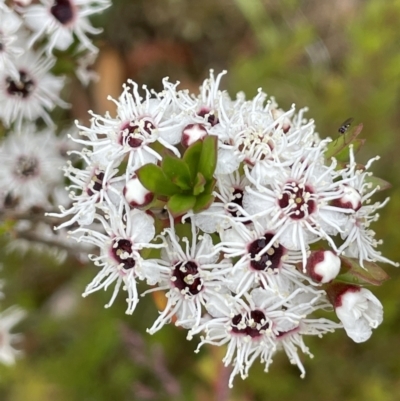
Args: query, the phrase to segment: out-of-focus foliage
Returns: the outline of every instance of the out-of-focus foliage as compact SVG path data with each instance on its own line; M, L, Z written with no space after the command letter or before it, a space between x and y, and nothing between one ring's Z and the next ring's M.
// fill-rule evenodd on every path
M107 107L101 104L101 91L120 92L120 83L114 78L126 76L150 86L155 85L166 75L193 89L207 74L207 68L230 70L226 84L232 94L243 89L252 96L260 86L286 109L293 102L299 107L307 106L321 136L337 137L340 124L350 116L365 125L361 135L368 140L358 156L361 164L378 153L382 158L374 167L374 174L392 183L394 188L376 195L382 199L389 194L392 198L375 227L378 237L386 240L381 250L388 258L399 261L400 169L400 64L399 0L339 0L332 2L289 0L231 0L194 2L189 0L115 0L113 8L96 22L106 27L103 37L103 56L97 65L103 77L91 93L94 104L73 97L75 114L80 118L83 109ZM289 365L285 355L276 357L270 373L264 373L260 365L254 366L247 381L236 380L233 391L227 391L227 373L220 363L223 349L203 349L200 354L194 354L195 344L185 341L185 331L170 326L151 338L145 331L157 315L151 296L142 301L132 317L124 315L125 305L122 298L109 309L102 309L110 295L97 293L84 300L79 295L95 273L95 267L88 267L71 258L64 265L56 265L51 258L32 252L26 256L5 253L6 242L16 239L2 237L0 259L6 280L6 304L18 304L29 310L29 317L18 327L26 336L21 346L26 355L12 368L0 366L0 400L5 401L30 401L191 400L240 400L299 401L317 398L326 401L396 401L400 392L400 366L397 352L400 342L399 272L391 266L383 266L392 278L375 292L384 305L385 320L366 344L355 344L341 331L321 339L306 339L315 359L304 360L308 376L302 381L296 368Z

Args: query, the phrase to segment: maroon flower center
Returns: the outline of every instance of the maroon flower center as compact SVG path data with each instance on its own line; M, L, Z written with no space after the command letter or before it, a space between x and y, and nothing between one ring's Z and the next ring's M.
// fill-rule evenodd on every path
M19 80L17 81L13 80L10 76L6 78L7 86L7 91L10 95L15 96L19 96L23 98L27 98L34 89L35 87L35 83L25 71L19 71Z
M58 20L61 24L66 25L73 20L74 15L74 11L71 3L70 0L55 0L53 5L50 9L51 14Z
M220 122L219 121L217 116L213 110L204 107L196 114L204 118L213 126Z
M127 270L133 268L135 265L135 259L129 256L132 252L132 241L125 239L120 239L113 243L112 251L111 251L113 256L118 263L123 265L123 268Z
M38 170L39 164L37 159L33 157L25 156L19 156L16 166L15 170L15 174L21 178L30 178L38 174Z
M282 195L278 202L279 206L287 212L292 219L297 220L301 219L313 213L316 209L316 203L313 197L313 192L311 188L307 185L302 186L297 184L298 183L287 183L284 188Z
M232 332L238 334L242 334L250 336L252 338L254 338L262 335L261 331L264 331L269 328L269 324L266 320L265 314L259 310L254 310L250 312L250 316L246 315L244 316L240 314L233 316L231 325L232 329Z
M198 264L192 261L186 262L180 262L175 265L172 275L172 280L175 287L187 294L194 295L198 294L203 288L203 280L199 277L198 270Z
M241 207L242 207L243 199L243 193L244 191L240 188L234 188L234 189L231 196L230 203L232 203ZM234 217L243 217L242 213L238 211L239 210L235 207L236 206L230 205L225 209ZM247 224L251 223L251 221L249 220L242 223Z
M104 172L99 172L92 176L91 180L88 186L87 191L88 195L91 196L100 191L103 187Z
M121 132L120 143L122 144L126 144L133 148L137 148L141 146L143 142L143 134L151 135L153 130L155 129L155 125L150 121L146 120L142 120L142 123L132 122L125 123L120 132Z
M268 244L273 238L273 234L269 233L251 243L248 247L248 253L250 254L251 258L250 266L255 270L262 271L267 271L268 269L275 270L279 268L281 264L282 257L285 253L285 248L278 243L273 243L269 249L264 253L262 255L258 255Z

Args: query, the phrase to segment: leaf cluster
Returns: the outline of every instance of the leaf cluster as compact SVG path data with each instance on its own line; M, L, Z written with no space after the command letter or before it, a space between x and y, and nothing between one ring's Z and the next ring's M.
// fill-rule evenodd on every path
M187 148L181 158L169 153L165 153L160 165L151 164L147 164L138 169L136 173L140 181L144 187L153 193L158 200L165 202L167 208L171 214L175 217L182 215L191 210L196 213L208 208L214 200L213 191L216 181L213 176L217 162L217 137L209 135L202 140L197 141Z

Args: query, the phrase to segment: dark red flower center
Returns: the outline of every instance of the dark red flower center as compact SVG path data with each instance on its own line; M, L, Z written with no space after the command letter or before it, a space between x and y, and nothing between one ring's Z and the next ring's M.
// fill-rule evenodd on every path
M243 199L243 193L244 191L240 188L234 188L234 189L232 193L231 198L229 202L239 206L242 207ZM233 217L243 217L242 213L238 211L238 208L232 205L228 205L226 209ZM251 223L251 221L249 220L242 223L247 224Z
M100 191L103 187L104 172L99 172L94 175L93 175L89 184L87 190L88 195L91 196Z
M186 294L195 295L201 291L203 287L203 280L199 277L198 272L198 264L192 261L188 261L186 262L180 262L175 265L172 275L172 280L175 287L182 291L183 290Z
M143 134L151 135L152 131L155 129L155 125L150 121L146 120L142 120L141 124L137 122L131 122L125 123L121 129L121 133L120 144L126 144L133 148L137 148L141 146L143 142Z
M123 263L123 268L127 270L133 268L135 265L135 259L129 256L132 252L132 241L125 239L121 239L114 242L112 249L112 254L119 264Z
M217 116L214 111L208 108L204 107L196 114L204 118L206 118L207 122L211 124L213 126L220 122L219 121Z
M294 182L286 184L282 193L281 197L278 202L279 206L283 209L289 214L290 218L297 220L301 219L313 213L316 209L316 202L313 197L314 191L307 185L299 185Z
M66 25L73 20L74 16L74 11L71 3L70 0L55 0L53 5L50 9L51 14L58 20L61 24Z
M9 77L6 78L7 86L7 91L10 95L15 96L19 96L23 98L27 98L34 89L35 87L35 83L27 73L23 71L19 71L19 80L16 81Z
M279 268L281 264L282 257L285 253L286 249L278 243L273 243L267 251L261 255L259 254L268 244L273 238L273 234L267 233L263 237L258 239L251 243L248 247L248 251L251 257L250 265L254 270L263 271L267 271L268 269L275 270Z
M265 314L259 310L254 310L250 312L250 316L238 314L233 317L231 322L232 332L238 334L242 334L250 336L252 338L254 338L262 335L261 331L264 331L269 328L269 324L266 320Z

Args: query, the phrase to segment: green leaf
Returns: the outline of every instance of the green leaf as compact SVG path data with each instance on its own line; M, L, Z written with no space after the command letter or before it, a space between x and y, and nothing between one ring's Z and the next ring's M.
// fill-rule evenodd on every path
M193 211L196 213L209 208L212 203L214 199L214 196L206 193L201 195L196 198L196 202L193 208Z
M359 285L362 284L370 284L378 286L382 284L385 281L389 279L389 277L385 271L375 263L373 262L364 261L364 268L360 265L358 259L341 256L340 257L342 264L342 268L346 269L346 272L337 276L336 280L342 282Z
M144 187L157 195L167 196L171 196L177 193L181 193L181 189L176 185L172 183L164 173L159 166L150 163L143 166L136 171L137 176Z
M217 180L214 177L213 179L208 181L204 188L204 193L206 193L211 194L214 189L215 185Z
M217 163L217 144L218 138L213 135L207 135L203 141L203 145L199 162L198 169L206 179L207 180L212 180L213 176Z
M174 217L176 217L182 215L192 209L196 202L196 197L192 195L190 195L176 194L171 197L167 203L168 210L169 210Z
M379 189L377 190L382 191L391 188L392 186L390 183L380 178L372 176L367 176L365 179L366 183L367 182L371 185L370 188L371 190L376 188L379 187Z
M343 149L335 156L338 161L346 162L349 161L350 157L349 144L347 147ZM356 139L355 138L351 144L353 147L353 153L356 154L361 148L364 144L365 143L365 139L360 139Z
M188 166L191 175L192 181L194 181L198 171L198 167L200 158L202 152L203 142L199 141L197 141L190 146L188 147L183 156L183 160L185 161Z
M204 189L206 184L206 180L203 175L199 172L198 172L196 177L195 182L193 189L193 195L197 196L198 195L204 192Z
M337 139L333 141L327 146L327 150L325 152L325 158L329 160L332 157L334 157L340 153L343 149L347 148L349 144L353 142L362 130L364 124L359 124L358 126L342 135L340 135Z
M169 179L175 184L184 190L188 190L192 188L191 181L191 176L188 165L181 159L177 158L177 157L166 154L163 158L161 166L162 170Z

